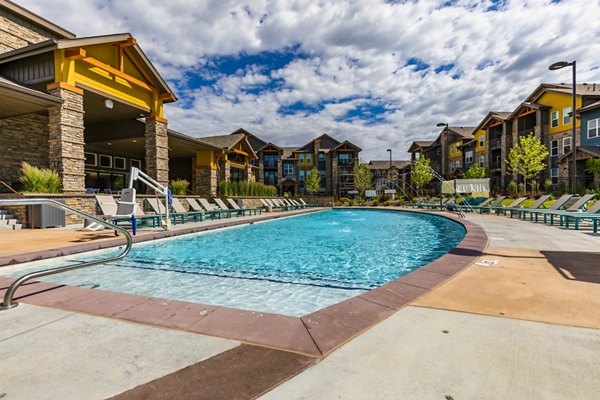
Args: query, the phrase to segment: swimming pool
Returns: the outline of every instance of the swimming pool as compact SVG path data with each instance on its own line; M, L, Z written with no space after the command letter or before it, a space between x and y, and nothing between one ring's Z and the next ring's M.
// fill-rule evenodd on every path
M292 217L143 243L136 244L127 258L116 263L98 266L43 278L44 281L215 305L296 316L301 316L357 295L391 281L440 257L456 246L465 235L465 229L460 224L439 216L416 213L380 210L336 209ZM32 263L0 269L0 275L18 276L29 270L40 269L40 263ZM92 254L70 256L63 259L43 262L44 267L92 259L100 255Z

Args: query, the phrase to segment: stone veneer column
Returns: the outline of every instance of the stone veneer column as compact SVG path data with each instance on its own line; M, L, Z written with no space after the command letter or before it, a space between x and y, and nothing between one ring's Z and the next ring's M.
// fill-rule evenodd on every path
M212 169L204 168L199 168L194 171L194 194L205 197L213 197L217 196L218 179L217 178L217 171Z
M339 181L338 166L338 162L337 153L334 152L332 155L331 164L331 178L332 176L331 183L332 195L337 197L338 195L339 197Z
M220 163L219 180L227 182L231 181L230 180L230 165L228 162L222 161Z
M49 93L63 100L63 104L49 109L48 127L49 131L49 158L50 166L56 168L62 180L63 191L67 193L84 192L85 188L84 128L83 91L79 92L80 89L74 88L70 90L63 87L54 87L49 89Z
M169 182L169 161L168 148L167 121L161 118L151 117L147 117L145 124L145 135L146 169L144 172L166 187Z

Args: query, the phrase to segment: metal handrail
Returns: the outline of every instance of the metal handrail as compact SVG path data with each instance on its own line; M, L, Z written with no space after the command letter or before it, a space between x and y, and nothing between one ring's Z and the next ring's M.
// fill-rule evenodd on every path
M0 184L7 188L8 189L13 193L17 195L19 197L23 197L23 194L17 191L5 182L2 180L0 180Z
M42 205L44 204L63 209L86 219L90 220L114 230L120 231L125 235L127 242L125 249L117 256L99 260L86 262L78 264L53 268L31 272L20 277L11 284L4 296L4 301L0 305L0 310L7 310L15 307L19 304L13 301L15 291L24 283L32 279L83 268L119 260L125 257L131 250L133 243L132 237L126 229L85 213L81 211L54 200L48 199L35 198L33 199L18 199L0 200L0 206L4 205L11 206L34 205Z

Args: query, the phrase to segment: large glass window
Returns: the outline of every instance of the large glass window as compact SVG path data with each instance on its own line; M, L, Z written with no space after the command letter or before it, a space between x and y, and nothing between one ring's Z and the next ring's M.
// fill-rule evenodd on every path
M264 157L264 167L267 168L277 168L278 155L269 154L265 154Z
M559 123L559 111L552 111L551 114L551 127L558 127Z
M557 140L552 140L551 143L551 156L558 156L559 150L559 141Z
M125 186L125 175L121 173L98 172L94 171L87 171L85 175L85 187L101 193L104 192L114 192L122 190Z
M300 153L298 157L299 163L304 163L305 156L304 153Z
M593 119L588 121L588 134L587 134L589 139L594 138L600 137L600 118L596 118L598 119Z
M557 184L558 183L559 173L559 169L557 168L552 168L551 171L551 179L553 184Z
M306 156L306 162L307 164L311 164L312 162L312 155L311 153L307 153Z
M239 164L245 164L245 156L242 155L237 153L230 153L227 155L227 159L232 162Z
M480 156L479 154L479 167L482 167L483 169L485 162L485 157L482 153Z
M473 151L471 150L465 152L465 163L469 164L472 163L473 163Z
M265 184L270 185L277 185L277 183L278 175L276 171L266 171L264 174Z
M294 165L291 163L284 163L283 166L283 170L284 176L293 176L294 174Z
M246 172L245 169L239 168L234 167L230 166L230 181L245 181L247 180L246 176Z
M484 145L485 135L483 134L482 133L479 137L479 147L484 147Z
M338 154L338 163L341 165L351 165L353 162L353 155L350 153L342 153Z

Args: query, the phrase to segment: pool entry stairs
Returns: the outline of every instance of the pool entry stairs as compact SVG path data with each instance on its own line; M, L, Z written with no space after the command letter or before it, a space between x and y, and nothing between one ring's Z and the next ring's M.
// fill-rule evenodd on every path
M0 230L17 230L22 229L22 224L11 214L9 214L7 210L0 209Z

